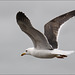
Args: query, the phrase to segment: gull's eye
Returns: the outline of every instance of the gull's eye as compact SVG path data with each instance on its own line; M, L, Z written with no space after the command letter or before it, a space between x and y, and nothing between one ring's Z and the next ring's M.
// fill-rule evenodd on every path
M27 50L26 51L27 53Z

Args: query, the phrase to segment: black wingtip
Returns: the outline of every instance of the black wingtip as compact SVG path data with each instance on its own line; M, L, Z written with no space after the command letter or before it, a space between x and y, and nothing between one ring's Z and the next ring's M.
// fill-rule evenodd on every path
M75 16L75 10L74 10L69 13L74 16Z
M19 20L24 20L25 17L27 20L27 18L24 13L19 11L16 16L16 19Z
M24 13L19 11L16 16L17 21L18 20L22 20L24 17L25 16Z

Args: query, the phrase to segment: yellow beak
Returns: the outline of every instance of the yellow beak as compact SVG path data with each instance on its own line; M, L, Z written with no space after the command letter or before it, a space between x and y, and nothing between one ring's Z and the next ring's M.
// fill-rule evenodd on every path
M22 53L21 56L26 55L26 53Z

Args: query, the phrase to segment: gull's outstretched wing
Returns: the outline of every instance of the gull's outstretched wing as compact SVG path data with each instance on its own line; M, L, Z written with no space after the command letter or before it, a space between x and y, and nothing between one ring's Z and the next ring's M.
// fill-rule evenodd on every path
M54 49L58 47L57 38L58 30L62 24L68 20L72 17L75 16L75 10L74 10L70 12L69 12L57 17L50 21L46 24L45 23L44 29L44 33L46 36L50 44L50 46L51 44Z
M30 21L26 16L24 13L20 12L18 12L16 16L17 22L23 32L24 32L30 37L33 42L35 48L40 49L51 49L51 47L49 43L48 42L48 41L42 33L37 30L32 26Z

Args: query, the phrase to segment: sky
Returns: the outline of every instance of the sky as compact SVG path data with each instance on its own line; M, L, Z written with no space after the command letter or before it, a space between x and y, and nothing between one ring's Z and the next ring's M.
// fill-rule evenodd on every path
M0 74L75 74L75 53L68 56L67 58L63 59L59 59L55 58L51 59L44 59L36 58L32 56L27 55L22 57L20 56L27 48L32 47L33 47L33 44L30 38L24 33L21 30L17 24L16 20L16 16L17 12L21 11L25 13L30 20L33 26L37 29L43 33L44 33L44 25L52 19L58 16L70 11L75 10L75 1L0 1ZM58 40L59 48L61 50L75 50L75 17L73 17L65 23L60 32Z

